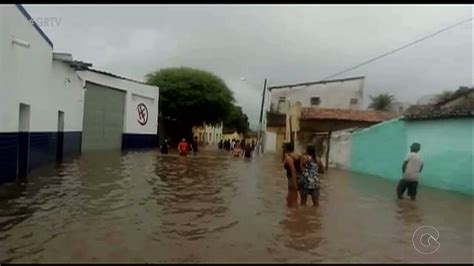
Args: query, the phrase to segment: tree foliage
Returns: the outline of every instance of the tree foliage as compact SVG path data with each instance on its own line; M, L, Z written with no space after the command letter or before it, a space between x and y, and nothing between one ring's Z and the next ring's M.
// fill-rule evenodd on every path
M148 84L159 86L160 90L159 104L160 108L160 114L165 117L173 118L190 128L196 125L201 125L204 123L214 125L219 123L228 117L233 107L234 97L232 92L221 78L212 73L202 70L184 67L178 68L165 68L149 74L146 77Z
M244 113L243 112L241 107L239 106L232 105L231 110L229 114L224 121L224 125L225 127L234 128L240 133L246 134L249 130L249 125L248 116Z
M387 111L387 110L390 105L395 99L396 98L392 95L385 93L384 94L380 94L376 96L370 96L371 102L368 107L373 109L376 110L383 111Z

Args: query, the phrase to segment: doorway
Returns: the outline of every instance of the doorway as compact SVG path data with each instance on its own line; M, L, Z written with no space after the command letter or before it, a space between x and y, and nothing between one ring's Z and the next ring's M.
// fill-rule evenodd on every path
M58 162L61 162L63 160L63 156L64 136L64 112L62 111L58 111L58 118L57 137L57 150L56 154L57 154L56 158Z
M26 104L20 103L19 110L19 117L18 150L18 165L17 172L18 178L22 179L26 177L28 173L29 158L30 130L30 106Z

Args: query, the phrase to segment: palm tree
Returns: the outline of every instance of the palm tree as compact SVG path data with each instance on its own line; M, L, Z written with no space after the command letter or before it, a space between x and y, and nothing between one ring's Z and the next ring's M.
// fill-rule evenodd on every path
M375 96L370 96L371 101L372 101L368 107L375 110L386 111L391 103L395 100L395 97L392 95L385 93L384 94L380 94L374 97Z

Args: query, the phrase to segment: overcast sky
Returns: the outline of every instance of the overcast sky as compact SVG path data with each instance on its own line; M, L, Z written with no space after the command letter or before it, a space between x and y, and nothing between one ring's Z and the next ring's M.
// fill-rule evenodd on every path
M231 5L145 5L141 6L121 5L111 6L73 5L24 5L33 18L55 17L61 19L59 25L41 27L54 43L54 51L72 53L75 60L91 62L96 68L132 78L143 80L147 73L164 67L188 66L208 70L222 77L235 94L235 98L248 115L254 128L258 121L260 98L264 78L268 78L270 85L277 85L318 80L455 23L473 16L473 6L404 6L374 5L370 6L340 5L301 5L297 6ZM473 84L473 25L471 21L361 68L335 78L366 75L366 96L387 92L393 94L401 101L414 102L422 96Z

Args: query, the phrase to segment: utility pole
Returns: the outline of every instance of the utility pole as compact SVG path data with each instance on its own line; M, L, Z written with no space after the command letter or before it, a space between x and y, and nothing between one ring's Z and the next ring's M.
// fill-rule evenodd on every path
M257 149L257 153L260 154L262 145L261 140L261 135L263 123L263 112L265 97L267 81L267 79L265 78L263 90L262 94L262 98L260 111L259 124L259 128L257 138L257 145L258 145Z

